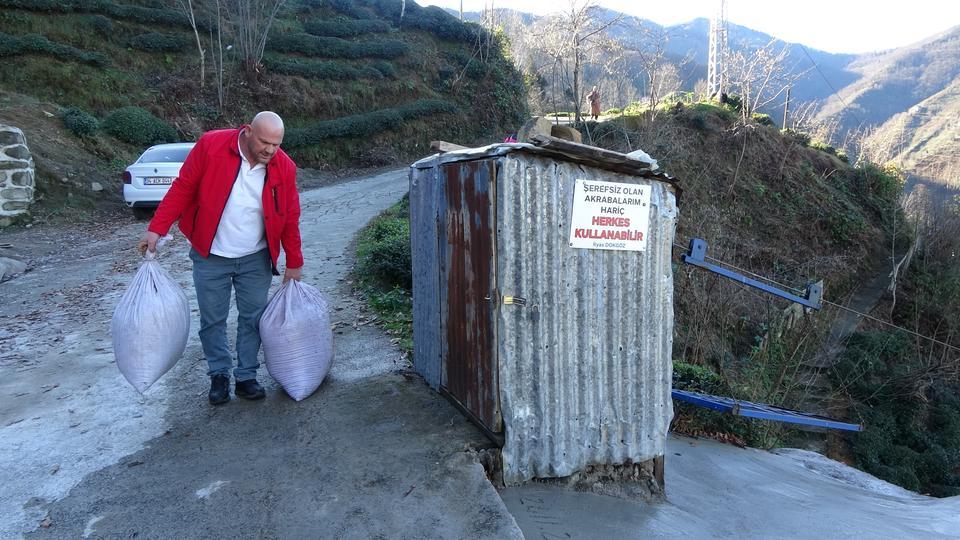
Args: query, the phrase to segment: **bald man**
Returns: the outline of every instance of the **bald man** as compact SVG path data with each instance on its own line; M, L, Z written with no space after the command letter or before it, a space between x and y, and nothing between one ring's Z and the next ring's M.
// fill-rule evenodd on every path
M303 262L299 227L300 207L296 183L296 165L280 148L284 133L283 121L276 113L265 111L257 114L249 124L239 128L207 132L198 141L187 157L177 178L160 204L138 246L141 252L156 250L156 242L176 222L192 247L193 275L201 321L199 335L208 366L210 380L209 403L216 405L230 402L230 369L235 380L234 395L253 400L265 398L264 388L257 382L258 356L261 343L258 322L266 303L273 275L279 275L277 264L281 246L285 254L283 281L301 279ZM238 309L235 368L228 342L226 324L233 291Z

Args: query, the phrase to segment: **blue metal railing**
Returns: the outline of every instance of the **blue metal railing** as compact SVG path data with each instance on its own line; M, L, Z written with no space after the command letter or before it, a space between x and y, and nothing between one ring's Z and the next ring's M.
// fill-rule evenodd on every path
M844 422L825 417L764 404L760 404L726 397L703 394L697 392L673 389L671 394L674 399L702 407L739 416L775 421L848 431L862 431L863 425Z

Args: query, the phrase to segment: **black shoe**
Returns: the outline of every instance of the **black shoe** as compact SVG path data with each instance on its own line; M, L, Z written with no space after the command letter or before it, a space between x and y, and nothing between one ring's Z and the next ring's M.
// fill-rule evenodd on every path
M230 400L229 387L229 377L226 375L216 375L211 378L211 385L208 397L210 404L217 405L226 403Z
M244 381L237 381L235 387L235 394L240 397L250 400L255 400L262 399L266 396L265 391L262 386L258 383L256 379L251 379Z

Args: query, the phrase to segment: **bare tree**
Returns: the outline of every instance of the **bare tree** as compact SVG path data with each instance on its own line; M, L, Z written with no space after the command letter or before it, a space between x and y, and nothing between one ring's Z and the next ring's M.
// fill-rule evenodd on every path
M221 0L214 0L216 6L215 11L211 16L215 21L216 31L215 53L213 57L217 86L218 112L223 113L225 99L224 70L224 57L222 37L223 31L223 16L221 8ZM211 50L214 47L213 26L211 25L210 34Z
M253 78L259 72L270 29L280 8L285 4L286 0L225 0L224 7L232 22L237 44L247 77Z
M189 22L195 38L198 51L200 67L199 65L200 84L201 90L205 85L205 56L206 52L202 45L197 26L194 0L176 0L177 5L187 18ZM196 5L199 5L202 0L197 0Z
M595 18L593 12L597 5L595 0L570 0L566 10L545 19L535 32L539 50L549 59L548 70L552 81L554 106L558 106L557 101L563 101L572 105L576 122L581 120L581 106L585 97L584 71L587 64L597 61L600 51L611 42L606 32L610 27L620 22L622 17L618 16L605 22Z
M646 24L640 24L640 37L634 46L629 49L634 52L645 77L646 86L645 90L648 109L654 114L658 105L664 96L680 87L680 68L671 62L667 56L667 48L669 41L669 33L663 28L656 25ZM690 62L692 57L688 56L682 63Z
M742 101L742 113L745 119L760 109L773 102L786 92L789 87L807 73L798 71L788 64L789 47L773 39L762 47L748 50L741 49L729 53L726 59L728 86L732 92L740 96Z
M609 104L618 108L623 109L630 103L639 99L638 91L635 82L635 65L636 55L629 50L620 42L612 42L605 49L602 70L597 86L604 89L604 93Z

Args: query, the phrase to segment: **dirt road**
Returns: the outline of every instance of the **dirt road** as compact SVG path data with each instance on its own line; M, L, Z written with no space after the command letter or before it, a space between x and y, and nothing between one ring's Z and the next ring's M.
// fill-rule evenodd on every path
M408 362L375 325L354 326L361 314L359 301L350 293L348 246L357 230L407 191L405 169L307 192L302 195L305 280L327 295L335 326L335 363L329 378L314 396L300 403L293 402L260 370L269 394L264 402L236 401L215 409L206 403L207 377L194 321L186 352L180 363L142 397L122 378L114 362L108 326L114 307L140 262L133 246L145 225L124 219L89 227L53 231L39 227L6 235L4 241L20 247L31 241L33 271L0 285L0 486L0 538L31 536L59 538L100 537L180 538L220 536L259 537L518 537L519 531L470 449L488 444L450 405L415 378L404 375ZM177 235L160 260L185 289L196 312L186 241Z

